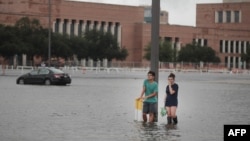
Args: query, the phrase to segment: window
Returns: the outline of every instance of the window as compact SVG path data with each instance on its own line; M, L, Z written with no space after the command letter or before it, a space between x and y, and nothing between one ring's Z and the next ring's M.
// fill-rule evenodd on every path
M83 28L82 29L83 24L83 20L80 20L79 24L78 25L78 36L82 37L80 36L82 36L82 32Z
M164 40L170 42L172 41L172 38L170 37L164 37Z
M207 46L208 44L208 43L207 39L204 39L204 46Z
M56 19L55 28L55 32L58 33L59 31L59 29L60 19Z
M242 43L241 46L241 53L245 53L244 50L245 46L244 48L244 43L245 41L240 42Z
M115 33L114 34L117 39L118 39L118 35L119 31L120 23L116 22L115 25Z
M39 74L44 75L45 74L49 74L49 70L45 69L41 69L39 72Z
M228 41L225 41L225 52L228 52Z
M223 11L218 11L218 23L222 23L223 21Z
M239 57L235 57L235 65L237 69L239 65Z
M63 32L62 32L64 35L67 34L67 25L69 24L67 19L65 19L63 25Z
M226 55L225 60L225 68L227 66L228 62L228 57Z
M29 73L32 75L38 75L38 70L34 70Z
M94 25L93 29L95 30L99 30L98 27L98 21L94 21L94 23L93 27Z
M144 10L144 17L152 17L151 10L151 8L150 7L146 7Z
M87 32L91 30L91 26L90 28L91 24L91 21L89 20L87 20L86 31Z
M236 52L234 53L239 53L239 41L236 41L235 48L236 46Z
M234 19L235 23L239 23L240 21L240 16L239 11L234 11Z
M196 43L196 39L193 38L193 43Z
M201 39L198 39L198 45L202 46L201 45Z
M229 23L231 22L231 11L226 11L226 22Z
M108 32L111 33L112 31L112 25L113 23L112 22L108 22Z
M76 21L74 20L72 20L70 27L70 36L74 36L75 27Z
M233 57L230 57L230 68L233 68Z
M102 20L101 25L100 31L103 32L104 32L105 24L106 24L104 20L103 22Z
M234 41L231 41L230 49L230 53L233 53L234 43Z
M220 53L224 52L223 51L223 40L220 40Z

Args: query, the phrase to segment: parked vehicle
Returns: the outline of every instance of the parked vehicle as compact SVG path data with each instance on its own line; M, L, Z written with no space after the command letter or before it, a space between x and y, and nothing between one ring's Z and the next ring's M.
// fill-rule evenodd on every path
M31 72L24 74L20 76L16 79L16 84L36 84L53 85L64 85L71 84L72 79L71 78L68 74L59 69L53 68L43 67L31 71Z

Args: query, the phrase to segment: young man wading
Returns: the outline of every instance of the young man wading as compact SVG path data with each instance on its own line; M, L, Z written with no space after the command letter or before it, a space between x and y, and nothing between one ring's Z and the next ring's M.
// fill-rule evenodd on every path
M150 70L147 74L147 76L148 78L144 80L142 91L140 97L143 101L143 121L146 122L148 121L148 113L149 115L149 122L154 122L154 115L157 111L157 98L158 88L158 84L155 80L155 72L151 71Z

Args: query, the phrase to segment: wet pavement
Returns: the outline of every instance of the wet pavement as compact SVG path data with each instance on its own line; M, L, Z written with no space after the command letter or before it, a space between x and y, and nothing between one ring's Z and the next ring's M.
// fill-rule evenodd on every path
M0 76L0 140L5 141L112 141L205 141L223 141L223 128L224 124L250 124L250 75L246 74L230 74L182 73L176 72L176 81L179 85L180 89L179 94L179 105L177 112L179 123L176 125L166 125L166 117L158 116L158 122L151 124L138 121L134 121L134 99L140 95L142 84L147 72L88 72L83 74L79 71L68 71L72 77L72 84L65 86L18 85L14 82L21 71L7 71L5 76ZM163 100L167 76L170 72L160 72L159 83L159 98L158 109L163 105Z

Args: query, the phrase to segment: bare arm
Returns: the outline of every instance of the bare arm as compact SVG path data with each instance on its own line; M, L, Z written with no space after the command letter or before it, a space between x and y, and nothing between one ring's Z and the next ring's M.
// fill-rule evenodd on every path
M175 91L172 87L170 83L169 87L169 91L171 95L175 93Z
M153 97L157 95L157 92L155 92L147 96L145 96L145 100L147 98Z
M164 99L163 103L164 102L165 105L167 96L165 93Z
M145 92L145 86L143 86L140 96L141 100L142 99Z

